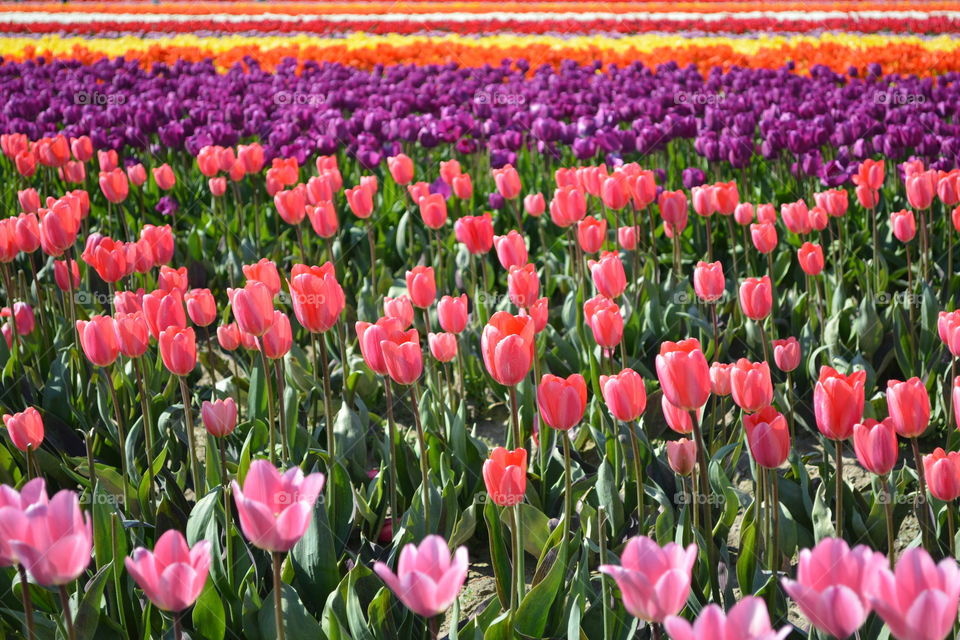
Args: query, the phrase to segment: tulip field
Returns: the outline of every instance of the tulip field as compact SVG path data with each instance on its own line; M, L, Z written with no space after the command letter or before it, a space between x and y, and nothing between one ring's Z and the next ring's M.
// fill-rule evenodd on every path
M535 640L560 638L618 640L943 640L960 634L960 2L661 0L176 1L0 2L0 441L0 637L33 640Z

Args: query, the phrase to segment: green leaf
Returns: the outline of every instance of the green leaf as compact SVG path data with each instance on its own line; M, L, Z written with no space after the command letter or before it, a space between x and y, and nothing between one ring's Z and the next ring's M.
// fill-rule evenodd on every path
M335 590L340 580L336 551L333 534L331 530L324 501L318 500L314 508L311 521L304 535L291 551L290 560L295 570L294 583L302 594L308 609L316 615L321 614L328 595Z
M111 572L111 564L107 564L101 568L87 584L79 604L74 622L78 640L92 640L96 633L99 623L102 606L103 592L108 578Z
M223 640L226 632L226 615L222 600L213 584L208 582L204 590L195 604L192 615L193 625L196 633L207 640Z
M563 584L567 565L561 545L557 547L558 553L545 578L537 584L526 594L517 611L515 619L515 626L518 632L534 638L544 638L548 625L551 611Z

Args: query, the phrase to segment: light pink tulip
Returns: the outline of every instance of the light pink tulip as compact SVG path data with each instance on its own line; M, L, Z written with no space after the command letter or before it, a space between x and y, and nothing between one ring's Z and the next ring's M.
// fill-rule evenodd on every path
M893 636L900 640L942 640L950 635L957 618L958 601L960 597L960 571L955 560L949 557L936 565L924 549L916 547L905 551L898 561L893 572L886 568L880 570L877 583L870 596L870 601L877 613L889 627Z
M183 534L174 529L169 529L159 538L153 551L140 547L136 548L130 557L125 558L125 567L151 602L161 610L178 612L190 607L202 592L208 576L210 561L210 541L200 540L193 548L189 548Z
M777 631L771 625L766 604L763 599L753 596L747 596L738 602L726 613L716 604L708 604L692 624L683 618L672 616L665 621L665 628L671 640L782 640L790 634L792 627L786 626Z
M416 614L430 618L446 610L456 598L466 579L468 568L468 553L466 547L459 547L452 556L445 540L438 535L428 535L419 546L407 544L400 553L395 574L382 562L374 563L374 570L403 604Z
M46 586L59 586L72 582L85 570L91 561L92 547L92 527L90 517L81 511L77 494L72 491L64 490L57 493L47 504L35 504L18 515L14 515L14 519L23 518L21 522L23 539L11 539L10 543L14 553L37 583Z
M292 548L304 534L310 522L315 502L323 488L325 477L320 472L305 476L299 467L293 467L282 474L266 460L256 460L250 464L242 489L235 479L232 486L242 530L247 539L255 546L268 551L285 552Z

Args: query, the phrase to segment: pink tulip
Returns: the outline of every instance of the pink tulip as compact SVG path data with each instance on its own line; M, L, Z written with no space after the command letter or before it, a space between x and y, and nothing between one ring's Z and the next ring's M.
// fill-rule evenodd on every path
M0 485L0 566L11 566L17 563L18 559L11 546L11 541L25 539L29 534L25 530L28 525L28 521L23 515L26 510L34 505L45 505L48 501L45 485L45 481L41 476L27 482L19 492L15 489L7 485Z
M495 185L499 193L507 200L513 200L519 196L521 189L521 184L518 172L510 165L508 164L499 169L493 169L493 173Z
M237 406L235 401L231 396L225 399L210 401L204 401L201 406L201 417L207 432L216 437L225 437L235 430L237 419Z
M414 165L412 159L406 155L401 153L387 159L388 168L391 176L397 184L402 185L408 184L412 181L414 173Z
M899 435L906 438L918 437L925 432L929 423L931 410L929 396L923 383L917 376L904 382L893 380L888 381L886 394L887 400L888 412Z
M508 274L508 292L511 302L518 307L525 308L534 303L539 297L540 285L539 276L534 265L529 263L522 266L510 266Z
M696 442L685 438L681 438L675 441L666 441L666 448L668 463L671 469L679 475L684 476L690 475L694 469L697 462L697 455Z
M243 265L242 270L245 278L249 281L258 281L266 285L274 296L278 294L281 288L281 280L276 263L266 258L264 258L253 264Z
M491 213L486 213L480 216L463 216L454 222L454 230L457 241L465 245L468 251L475 255L489 252L494 243L494 231Z
M646 536L637 536L629 540L621 557L621 565L600 565L600 572L612 576L621 590L624 607L634 617L650 622L661 623L667 618L676 614L684 607L690 591L691 575L697 553L697 546L692 544L685 548L670 542L662 548Z
M631 422L638 419L645 411L647 399L645 385L642 377L635 371L629 368L625 368L616 375L601 375L599 380L602 394L607 407L616 419L625 422Z
M751 237L754 247L762 254L767 254L771 252L776 248L778 241L777 232L775 226L771 223L755 223L750 226Z
M262 336L270 327L274 319L273 294L267 285L257 280L250 280L243 288L232 291L231 304L234 316L240 329L255 336Z
M396 318L387 316L379 319L373 324L366 322L358 321L355 326L362 355L368 367L379 375L387 375L388 372L381 345L383 341L397 342L401 340L400 335L404 333L405 326Z
M437 305L437 313L440 325L443 330L451 333L458 334L465 329L468 321L468 300L466 294L461 294L459 297L443 296Z
M437 193L419 198L418 204L422 220L428 228L436 230L442 228L447 221L448 215L446 201L442 194Z
M898 446L897 435L893 422L888 418L880 422L873 419L868 419L861 423L855 425L853 430L854 448L858 460L863 467L872 473L883 476L890 472L896 464L898 456Z
M614 349L622 341L624 326L624 322L618 305L610 299L601 295L586 301L584 305L585 322L592 332L594 338L598 345L607 350Z
M119 354L120 347L113 318L101 315L92 317L89 321L77 320L76 327L83 352L93 365L103 367L113 364Z
M743 424L751 454L758 465L770 469L777 469L787 458L790 451L790 436L788 427L785 417L772 406L766 406L758 412L743 416Z
M756 321L760 322L770 314L773 305L772 294L772 287L770 276L764 276L760 278L747 278L741 283L739 291L739 299L741 308L746 316Z
M719 261L711 263L700 261L695 268L693 281L695 292L700 299L705 302L710 302L718 300L723 296L725 289L725 279L722 265Z
M485 366L493 379L504 386L515 386L527 375L533 362L535 328L533 320L528 316L514 316L504 310L493 314L484 328L481 337L481 351Z
M445 540L438 535L428 535L419 546L407 544L400 553L395 574L383 562L374 563L374 571L394 593L405 606L418 615L431 618L443 612L454 602L466 579L468 570L468 553L466 547L459 547L452 556Z
M154 180L159 188L164 191L169 190L175 185L176 179L173 169L166 163L152 169L152 173Z
M664 394L672 404L687 411L697 410L704 405L709 397L711 389L710 378L710 370L697 339L691 338L676 343L667 341L661 344L660 352L656 359L656 371Z
M617 298L625 291L627 283L624 267L618 253L614 252L604 252L599 261L590 260L588 264L594 285L600 295L610 298Z
M824 254L821 246L806 241L800 248L797 253L798 261L802 269L807 275L814 276L819 275L822 271L824 267Z
M755 596L748 596L738 601L726 614L717 604L710 604L703 608L693 624L682 618L675 616L668 617L665 622L665 629L672 640L783 640L793 631L789 625L776 631L771 625L765 600Z
M579 245L585 253L597 253L602 247L606 238L607 224L606 219L598 219L591 216L587 216L577 223L577 237Z
M573 427L582 419L586 406L587 392L584 378L579 374L573 374L566 379L550 374L544 374L537 389L537 401L543 421L552 428L565 431Z
M710 365L710 381L711 393L722 397L730 395L732 392L730 373L735 364L730 364L715 362Z
M315 473L305 476L299 467L293 467L282 474L266 460L258 459L251 463L241 487L236 480L231 483L242 530L248 541L256 547L270 552L284 552L290 550L304 534L310 523L315 503L324 485L324 474Z
M384 315L398 320L404 329L408 328L413 324L414 316L413 305L408 295L402 295L397 298L384 297Z
M10 540L12 551L38 584L49 587L68 584L81 575L90 563L92 554L92 528L90 518L81 511L77 493L63 489L46 503L35 504L22 512L4 512L16 522L10 528L22 531L23 538ZM8 530L6 523L2 531Z
M545 200L542 193L536 193L525 196L523 200L525 212L532 217L539 217L545 212Z
M186 316L180 290L176 289L170 291L159 289L143 296L141 302L142 310L147 322L152 336L157 339L162 331L170 327L186 328Z
M906 243L910 242L916 236L916 222L912 211L905 209L891 213L890 223L895 237L901 242Z
M275 309L273 322L261 339L262 350L264 354L268 359L275 360L282 358L289 352L292 347L292 332L289 317L284 313Z
M938 447L930 454L923 456L922 461L928 490L932 496L945 502L950 502L960 497L960 453L954 451L945 452L943 448Z
M168 529L158 540L153 552L141 547L136 548L130 557L125 558L125 566L150 601L161 610L177 612L188 608L196 601L203 589L207 580L210 562L210 541L200 540L193 548L189 548L183 534L174 529Z
M954 558L946 558L936 565L925 550L915 547L903 552L893 572L886 568L880 570L876 585L869 594L870 601L877 613L890 629L893 636L899 640L942 640L950 635L957 618L958 601L960 597L960 571Z
M494 236L493 241L499 261L504 269L508 269L512 266L521 266L528 262L528 257L527 250L524 238L518 231L513 230L504 236Z
M192 322L198 326L206 327L214 322L217 316L216 302L213 295L209 289L193 289L185 293L186 308L187 312L190 317Z
M773 389L769 365L766 361L754 363L744 358L740 358L730 371L731 387L733 400L744 412L751 413L758 411L772 402L773 396Z
M814 412L818 428L823 435L832 440L845 440L851 437L854 425L861 421L864 407L866 372L861 370L847 375L841 374L831 367L822 366L814 390Z
M13 414L3 414L3 421L9 433L12 442L16 448L22 451L35 450L42 444L44 437L44 427L41 415L35 407L28 407L24 411Z
M775 363L780 370L784 372L790 372L794 370L799 366L801 358L801 351L799 342L793 337L788 337L790 338L774 340L772 344Z
M332 262L326 262L321 267L294 264L288 286L295 315L302 326L312 333L329 331L336 324L346 304L345 294L338 280Z
M192 372L197 362L197 351L195 335L193 328L184 329L172 326L161 332L158 339L160 353L163 363L172 374L179 376L185 376Z
M841 639L846 639L861 627L871 610L870 598L878 584L879 576L887 564L887 559L881 554L873 551L864 545L860 545L851 550L844 540L836 538L825 538L813 548L800 551L796 581L784 578L782 584L785 591L798 605L802 613L817 629Z
M412 329L404 333L388 335L380 344L383 359L387 372L393 381L402 385L411 385L419 378L423 371L422 353L417 330Z
M406 272L406 282L409 296L414 306L423 309L430 307L434 303L436 296L436 285L433 267L427 267L420 265Z
M456 357L458 347L456 334L450 333L428 333L428 343L431 354L438 362L446 363L451 361Z
M672 404L665 395L661 395L661 410L665 421L670 429L680 434L689 434L693 432L693 424L690 412L680 408Z

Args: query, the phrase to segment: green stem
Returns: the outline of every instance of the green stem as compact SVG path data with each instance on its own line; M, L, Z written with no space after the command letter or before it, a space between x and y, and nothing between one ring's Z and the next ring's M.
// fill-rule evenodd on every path
M28 575L22 563L17 565L20 578L22 599L24 610L26 624L27 640L34 640L35 637L32 600Z
M512 426L511 437L512 441L509 446L514 449L523 446L523 439L519 422L519 413L516 389L515 385L509 388L509 394L511 406L511 428Z
M420 451L419 453L421 476L421 489L424 511L424 516L426 524L429 531L430 515L430 496L429 473L428 468L429 460L419 408L419 390L418 386L415 382L411 388L411 400Z
M231 500L230 496L231 488L227 464L226 454L225 437L219 437L218 439L220 457L222 489L224 502L225 518L224 526L226 559L226 570L228 583L231 587L235 586L234 579L234 575L232 545L232 521Z
M398 456L396 445L396 426L393 413L393 401L392 380L386 375L385 380L386 412L387 410L389 446L389 493L392 522L394 530L398 530L400 522L400 513L398 503L398 474L397 470Z
M564 551L567 549L572 528L573 506L572 491L572 466L570 450L570 444L568 432L564 430L560 432L563 447L564 461L564 535L562 543Z
M148 488L148 502L152 512L154 505L154 487L153 454L154 450L153 443L153 427L150 412L150 401L147 395L143 374L140 364L139 359L132 359L138 385L143 415L143 426L147 458Z
M77 640L76 631L74 625L73 616L70 607L69 596L65 585L59 585L59 593L68 635L68 640Z
M884 502L888 553L887 554L891 570L894 568L896 555L895 546L894 512L893 509L893 494L891 487L889 476L881 476L880 481L882 492L882 498Z
M276 448L276 434L275 415L274 400L270 380L271 376L270 373L271 369L263 349L263 339L259 338L260 353L265 387L268 404L268 414L269 420L268 427L269 443L268 456L271 464L275 464Z
M639 439L637 435L636 430L640 428L639 422L635 422L627 425L630 436L636 479L636 490L638 522L638 531L642 535L644 531L645 517L645 511L644 496L645 492L644 483L643 463L640 454Z
M843 516L843 469L842 446L842 440L835 440L835 462L836 466L835 489L835 501L836 513L835 534L837 538L842 538Z
M285 634L282 601L282 583L281 568L282 560L281 553L274 551L272 555L275 616L275 624L277 640L285 640Z
M184 377L178 376L182 399L185 418L186 432L188 444L190 469L194 490L198 498L205 494L205 486L201 484L199 473L199 464L196 452L195 438L191 404L192 404L190 391Z

